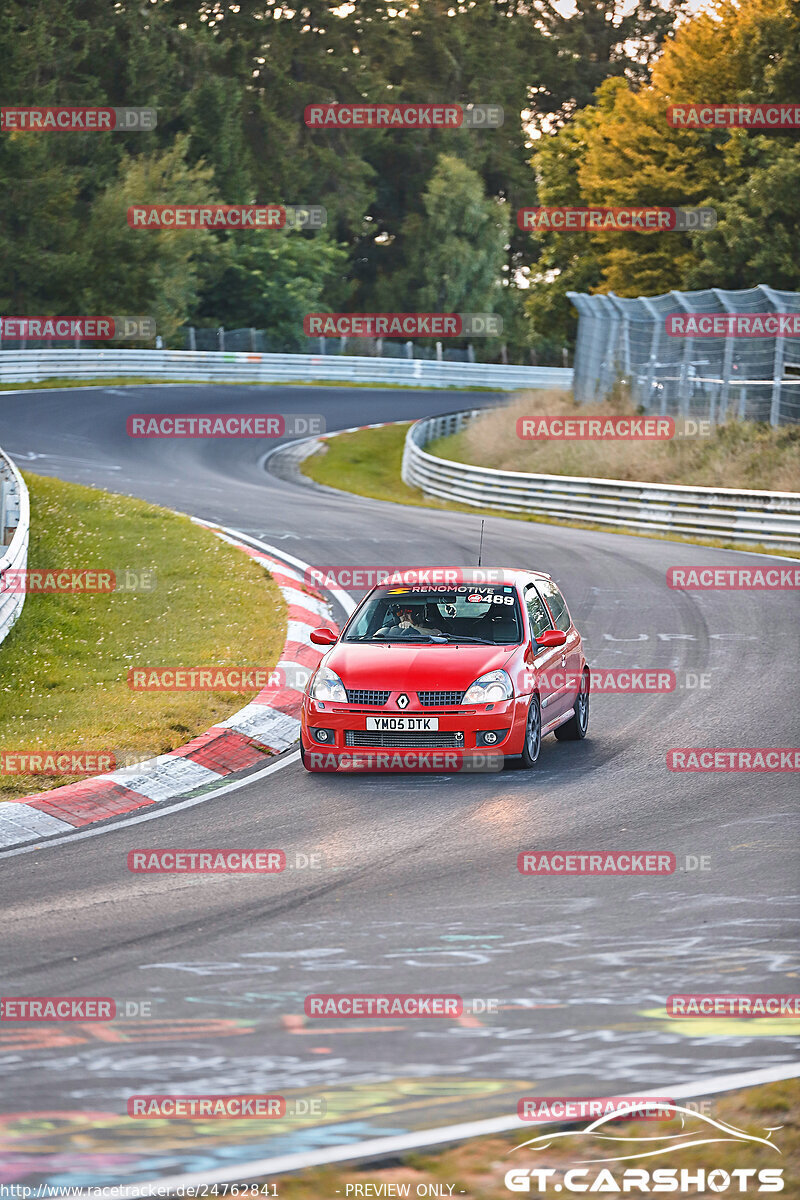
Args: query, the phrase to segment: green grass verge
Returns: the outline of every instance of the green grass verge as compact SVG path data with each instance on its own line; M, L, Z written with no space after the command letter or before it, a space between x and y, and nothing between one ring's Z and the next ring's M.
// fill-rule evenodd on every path
M26 473L31 501L29 568L97 568L116 572L152 570L155 588L98 595L28 595L19 620L0 647L0 749L7 751L116 751L119 757L142 759L176 748L246 704L254 693L147 692L130 689L126 680L130 667L254 666L273 667L284 645L287 615L282 593L254 560L184 517L141 501ZM75 776L19 776L0 773L0 798L6 800L77 780Z
M401 470L404 442L409 423L334 435L321 439L323 449L302 461L300 468L302 473L316 482L339 490L394 503L453 511L468 512L477 516L494 516L549 525L557 524L629 536L639 536L677 542L688 542L719 548L743 550L742 545L718 539L707 539L645 531L624 530L585 521L574 521L528 513L512 513L497 509L475 507L425 496L421 490L409 487L402 481ZM757 545L745 548L781 557L795 557L795 552Z
M508 1152L514 1147L546 1130L533 1124L523 1133L473 1139L450 1148L402 1156L400 1163L312 1169L287 1177L271 1178L283 1200L312 1200L369 1194L417 1194L417 1188L426 1185L430 1190L419 1194L450 1195L466 1200L507 1200L512 1194L504 1185L504 1173L512 1167L542 1167L555 1169L546 1192L540 1192L533 1179L529 1197L578 1194L563 1187L563 1172L589 1160L588 1175L577 1182L589 1184L605 1166L618 1181L626 1168L687 1170L693 1175L718 1169L731 1173L735 1169L753 1170L783 1168L784 1198L800 1196L800 1085L796 1079L723 1095L703 1102L705 1114L762 1138L768 1137L764 1129L778 1127L769 1137L780 1153L753 1142L722 1141L711 1144L699 1144L650 1159L628 1162L602 1162L623 1152L598 1138L576 1135L556 1141L549 1150ZM618 1137L676 1136L681 1133L680 1120L667 1121L623 1122L605 1126L603 1132ZM685 1132L702 1130L703 1138L726 1137L699 1117L686 1117ZM726 1196L740 1195L737 1177L731 1175ZM690 1188L691 1196L712 1197L719 1192ZM748 1179L748 1195L760 1192L757 1177ZM374 1185L369 1193L355 1191L352 1185ZM408 1193L398 1191L397 1185L409 1186ZM609 1193L607 1187L591 1194ZM627 1195L641 1195L636 1189ZM676 1196L690 1193L675 1191Z

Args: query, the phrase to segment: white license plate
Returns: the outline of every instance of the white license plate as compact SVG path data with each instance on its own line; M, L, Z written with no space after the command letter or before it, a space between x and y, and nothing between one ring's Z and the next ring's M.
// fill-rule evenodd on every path
M439 727L439 718L400 716L402 717L387 716L385 717L366 717L366 730L371 731L437 731Z

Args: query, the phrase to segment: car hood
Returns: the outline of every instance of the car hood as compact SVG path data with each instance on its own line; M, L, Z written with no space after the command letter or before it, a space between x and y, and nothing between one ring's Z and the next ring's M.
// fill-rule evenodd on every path
M341 642L324 658L324 664L337 673L346 688L405 690L465 690L480 675L506 665L517 647L468 644L418 644L378 643L362 644Z

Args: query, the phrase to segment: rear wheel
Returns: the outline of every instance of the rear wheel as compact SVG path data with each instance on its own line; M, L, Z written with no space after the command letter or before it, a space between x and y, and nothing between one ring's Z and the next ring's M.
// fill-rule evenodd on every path
M534 695L531 699L527 714L524 740L522 754L517 758L507 760L507 765L513 768L526 769L533 767L539 756L541 747L541 709L538 695Z
M586 735L588 727L589 687L589 670L584 670L581 679L580 689L576 701L574 714L571 719L555 730L555 736L557 740L582 740Z

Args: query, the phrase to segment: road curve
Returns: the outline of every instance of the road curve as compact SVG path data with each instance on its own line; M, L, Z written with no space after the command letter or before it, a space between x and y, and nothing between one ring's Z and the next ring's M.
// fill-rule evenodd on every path
M665 585L669 565L765 562L759 556L494 517L486 522L484 564L541 567L556 577L585 636L592 667L657 667L674 669L679 686L669 695L593 696L589 738L578 745L547 739L536 770L485 776L309 777L293 756L273 773L191 809L164 809L157 819L2 860L4 995L102 995L152 1004L154 1017L128 1020L114 1032L97 1027L3 1027L3 1098L19 1179L75 1184L128 1182L515 1109L518 1095L614 1095L792 1060L791 1024L771 1021L669 1021L663 1007L674 992L794 992L798 858L792 775L669 773L665 753L679 746L791 746L797 744L797 598L791 592L679 592ZM494 403L496 396L370 389L170 387L29 392L0 396L0 443L25 469L144 498L239 530L312 564L474 564L479 520L474 515L397 506L309 487L261 463L271 443L240 440L133 441L125 434L125 416L138 412L322 412L330 429ZM268 1130L235 1121L201 1135L184 1121L146 1129L123 1116L130 1093L287 1092L333 1097L329 1119ZM457 1022L304 1023L302 997L311 992L449 992L498 1001L498 1014ZM134 876L125 869L128 849L152 846L282 847L288 855L321 853L322 866L265 878ZM515 869L519 850L664 849L676 853L681 870L666 878L530 879ZM64 1114L34 1142L20 1112ZM686 856L707 856L707 870L685 870Z

